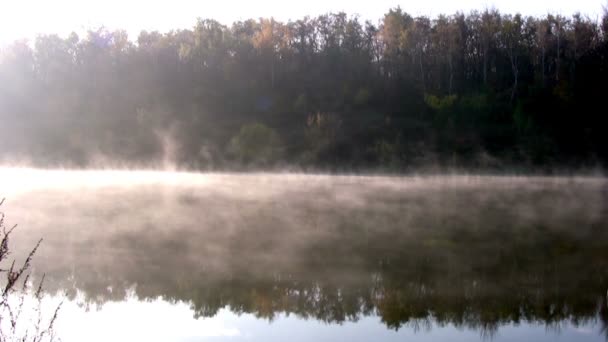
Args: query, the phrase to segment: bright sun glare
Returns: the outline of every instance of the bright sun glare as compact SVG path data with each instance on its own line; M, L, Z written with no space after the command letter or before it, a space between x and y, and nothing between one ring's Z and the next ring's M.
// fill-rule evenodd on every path
M82 32L87 29L103 26L113 29L126 29L133 40L141 30L157 30L163 32L175 29L191 27L197 17L216 19L226 24L235 21L261 17L274 17L280 20L296 19L306 15L314 16L328 12L344 11L360 15L363 19L375 21L379 20L388 8L400 6L409 13L429 15L495 7L504 12L519 12L532 15L541 15L551 12L569 15L578 11L595 19L601 14L603 2L596 0L582 0L578 1L562 0L537 0L533 1L519 0L435 0L420 2L397 0L353 1L349 0L290 2L287 7L285 1L275 0L250 1L246 0L231 0L219 2L213 2L190 0L156 1L135 0L125 1L114 0L96 1L58 0L54 1L36 0L6 1L0 14L0 44L23 38L32 39L39 33L56 33L64 36L73 31Z

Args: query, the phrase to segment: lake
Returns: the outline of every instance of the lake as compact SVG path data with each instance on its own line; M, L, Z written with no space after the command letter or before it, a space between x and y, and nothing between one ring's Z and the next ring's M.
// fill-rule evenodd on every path
M7 198L2 208L7 222L19 225L12 238L13 256L20 260L40 237L44 240L33 261L33 278L46 274L45 287L49 306L64 300L55 329L62 341L371 341L400 341L411 339L426 341L604 341L608 339L608 181L600 177L577 177L411 176L405 177L284 174L207 174L143 171L71 171L1 168L0 173L0 195Z

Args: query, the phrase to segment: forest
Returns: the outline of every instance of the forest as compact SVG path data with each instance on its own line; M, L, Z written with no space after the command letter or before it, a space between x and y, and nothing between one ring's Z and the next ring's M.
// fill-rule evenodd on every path
M608 164L608 119L602 101L608 89L608 12L596 20L577 14L568 17L550 14L542 17L506 14L494 9L449 15L415 17L396 7L375 23L344 13L334 13L285 22L264 18L236 22L228 26L211 19L198 19L192 28L163 33L142 31L138 37L129 37L125 31L112 31L101 27L80 35L39 35L36 39L17 41L0 49L0 163L46 167L160 167L190 170L281 170L404 172L424 170L462 170L542 172L605 168Z

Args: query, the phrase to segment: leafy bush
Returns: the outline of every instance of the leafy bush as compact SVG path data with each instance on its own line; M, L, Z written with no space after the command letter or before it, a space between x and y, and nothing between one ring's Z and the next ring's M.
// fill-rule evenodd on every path
M238 134L231 139L228 148L228 152L237 160L244 165L251 166L269 166L275 163L281 157L282 153L281 141L277 133L272 129L260 123L255 123L248 125L242 126Z

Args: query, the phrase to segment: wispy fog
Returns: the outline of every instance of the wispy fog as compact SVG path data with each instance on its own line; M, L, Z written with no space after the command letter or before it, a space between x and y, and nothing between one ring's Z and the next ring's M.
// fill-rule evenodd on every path
M80 292L91 302L122 300L130 288L139 299L162 297L191 303L196 315L211 316L224 306L266 317L285 311L329 321L342 321L377 312L388 326L399 326L412 317L406 312L391 314L388 305L404 305L391 296L408 296L422 312L441 311L451 323L454 315L465 315L472 326L472 315L488 309L488 300L496 300L514 311L482 324L512 322L521 303L512 303L514 290L522 301L532 300L539 305L563 305L563 320L572 315L590 318L596 316L596 301L604 295L608 282L601 275L607 264L607 182L602 178L440 176L412 177L379 177L288 174L208 174L142 171L77 171L18 169L0 170L0 187L9 199L3 208L10 222L20 223L13 240L20 242L15 256L23 255L28 245L43 236L44 240L35 262L35 274L46 272L49 291L64 289L73 295ZM540 320L548 319L540 309L530 308L528 314ZM339 306L339 311L322 311L329 306ZM572 305L580 305L581 311L574 314Z

